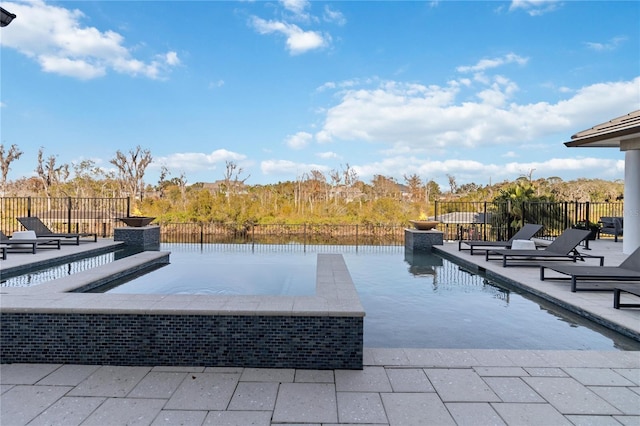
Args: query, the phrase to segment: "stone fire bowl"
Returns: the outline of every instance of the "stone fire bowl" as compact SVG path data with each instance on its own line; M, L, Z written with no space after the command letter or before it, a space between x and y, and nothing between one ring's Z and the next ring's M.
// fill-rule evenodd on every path
M410 220L409 222L413 224L414 227L418 230L429 230L433 229L437 226L439 222L438 221L420 220Z
M153 221L156 217L134 216L127 217L123 217L117 218L124 223L128 226L135 227L141 227L146 226Z

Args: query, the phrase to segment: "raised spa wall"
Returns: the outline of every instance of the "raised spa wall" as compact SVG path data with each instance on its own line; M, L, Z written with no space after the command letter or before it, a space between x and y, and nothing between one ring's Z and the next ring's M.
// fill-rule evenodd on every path
M147 251L94 269L28 288L3 288L0 300L0 313L2 328L0 335L0 363L57 363L156 366L164 365L331 369L362 369L364 311L342 256L331 254L318 254L316 296L220 296L198 295L135 295L74 292L106 277L125 274L144 265L169 262L169 252Z

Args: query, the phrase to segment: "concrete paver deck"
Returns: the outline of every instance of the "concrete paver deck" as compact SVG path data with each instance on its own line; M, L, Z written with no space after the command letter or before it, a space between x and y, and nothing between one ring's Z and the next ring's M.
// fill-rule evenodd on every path
M562 424L640 424L640 354L636 352L610 351L558 351L466 350L467 365L453 366L434 353L455 355L460 350L411 349L414 359L426 360L392 365L376 362L378 349L365 349L365 366L363 370L278 370L247 368L132 367L31 364L5 364L0 367L0 422L3 426L43 424L77 425L174 424L251 425L307 424L316 425L353 424L400 425L463 424L553 425ZM385 349L383 358L389 359L390 352L395 352L398 358L408 359L405 349ZM603 358L608 359L608 368L601 367ZM576 360L579 367L566 367ZM515 367L513 359L522 361Z
M2 426L25 425L243 425L448 425L564 425L640 425L640 352L610 351L564 351L468 349L386 349L364 348L364 370L317 370L198 367L144 367L42 364L4 364L0 366L0 422ZM636 309L613 310L611 293L571 293L562 283L538 281L537 268L503 268L484 261L484 256L467 256L462 253L461 258L504 274L563 303L570 303L604 319L640 331L640 311ZM617 265L622 259L620 246L602 244L599 252L605 254L606 264ZM457 249L450 244L444 248L457 257ZM595 255L598 244L591 245Z

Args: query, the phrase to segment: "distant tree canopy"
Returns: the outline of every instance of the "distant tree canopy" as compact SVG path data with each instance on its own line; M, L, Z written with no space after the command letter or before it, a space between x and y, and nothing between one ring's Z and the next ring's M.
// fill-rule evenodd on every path
M527 221L536 222L539 218L528 215L552 214L549 208L542 208L537 212L519 210L523 201L545 204L556 201L600 202L615 201L621 198L624 185L622 181L607 181L595 179L582 179L566 182L558 177L543 178L532 180L532 172L515 180L482 186L472 182L460 184L454 175L447 175L448 189L445 193L434 180L412 174L403 176L403 182L398 182L394 177L377 174L368 182L362 181L349 163L327 173L316 169L303 173L295 180L262 185L247 185L249 177L237 163L228 160L219 179L214 182L197 182L189 185L184 171L174 175L166 166L162 166L159 180L156 185L144 184L145 173L152 160L151 151L138 146L126 153L118 151L110 162L116 167L117 173L100 167L90 159L70 165L59 164L55 155L45 157L43 148L39 151L36 170L37 177L21 178L13 182L5 181L10 165L21 158L22 153L15 144L8 149L0 145L0 162L3 181L2 186L5 196L131 197L137 212L167 221L189 222L292 223L405 223L422 215L434 216L434 201L511 203L510 211L496 212L495 218L503 223L519 224L524 215Z

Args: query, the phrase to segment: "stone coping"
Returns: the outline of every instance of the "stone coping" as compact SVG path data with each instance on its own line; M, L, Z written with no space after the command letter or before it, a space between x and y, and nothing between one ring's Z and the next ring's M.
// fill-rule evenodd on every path
M342 255L338 254L318 254L316 277L316 296L311 296L177 295L83 293L75 293L71 291L115 275L128 273L155 264L169 262L169 252L147 251L111 263L31 287L11 288L0 288L0 311L4 313L45 313L130 314L161 315L165 314L182 315L304 316L364 317L365 313Z

